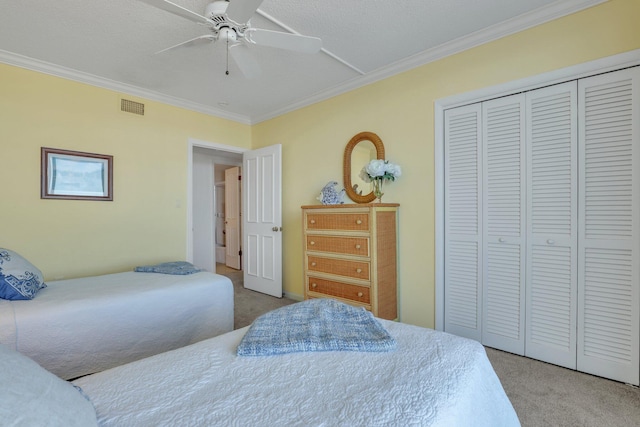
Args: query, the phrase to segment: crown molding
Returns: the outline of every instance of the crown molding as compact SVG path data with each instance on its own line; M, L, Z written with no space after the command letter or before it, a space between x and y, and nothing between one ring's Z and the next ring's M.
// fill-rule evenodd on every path
M253 118L252 123L258 123L313 104L390 77L481 45L525 30L544 23L572 14L608 1L609 0L559 0L548 6L543 7L487 28L419 53L410 57L361 76L356 77L344 83L279 109L272 110L269 114Z
M0 62L66 79L155 101L197 112L249 125L256 124L376 82L395 75L469 49L591 7L605 2L608 0L558 0L550 5L543 7L509 20L417 54L406 59L354 78L331 88L282 107L271 110L268 114L249 117L244 115L230 113L227 111L123 83L9 52L0 49Z
M230 120L244 124L252 124L247 116L232 114L226 111L190 101L180 98L167 95L146 89L82 72L58 65L2 50L0 50L0 62L22 68L102 88L154 101L221 118Z

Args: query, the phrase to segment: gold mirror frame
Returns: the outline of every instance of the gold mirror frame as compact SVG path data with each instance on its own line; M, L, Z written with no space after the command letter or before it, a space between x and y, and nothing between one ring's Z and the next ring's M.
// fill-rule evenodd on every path
M351 167L351 156L354 149L360 141L370 141L375 146L377 159L385 160L385 149L382 141L375 133L369 132L361 132L354 136L348 143L345 149L343 161L343 179L346 193L351 200L357 203L369 203L376 199L373 191L365 195L358 195L353 188L351 176L352 172Z

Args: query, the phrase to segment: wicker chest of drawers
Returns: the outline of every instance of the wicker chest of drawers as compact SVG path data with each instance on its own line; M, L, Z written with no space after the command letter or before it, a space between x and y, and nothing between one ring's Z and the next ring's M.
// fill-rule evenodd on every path
M327 297L334 298L353 305L365 307L378 317L392 320L397 318L397 216L398 204L380 203L363 204L302 206L303 218L305 299Z

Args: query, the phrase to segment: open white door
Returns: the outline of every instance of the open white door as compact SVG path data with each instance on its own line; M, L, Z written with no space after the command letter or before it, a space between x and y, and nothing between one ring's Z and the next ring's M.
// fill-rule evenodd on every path
M240 239L240 167L233 167L225 170L225 221L226 243L226 258L225 262L226 266L237 270L241 270Z
M244 287L255 291L282 298L282 246L281 149L282 145L278 144L256 150L243 152L243 177L242 202L244 241L243 249L244 259Z

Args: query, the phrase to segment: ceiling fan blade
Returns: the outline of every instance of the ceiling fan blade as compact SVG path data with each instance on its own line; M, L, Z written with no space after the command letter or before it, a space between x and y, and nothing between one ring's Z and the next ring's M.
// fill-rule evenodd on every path
M228 18L235 22L239 24L243 24L249 21L263 1L264 0L231 0L228 5L226 10L226 14Z
M259 65L255 59L254 59L250 50L245 44L237 44L229 47L229 53L237 65L244 76L248 79L252 79L258 77L261 73Z
M154 54L158 54L180 47L188 47L204 43L212 42L216 39L214 35L203 35L175 45L161 50Z
M249 28L245 33L245 37L250 41L258 45L266 46L303 53L317 53L322 47L322 42L320 38L289 33L260 29Z
M187 19L194 22L201 24L208 25L216 25L211 20L205 17L180 6L169 1L163 0L139 0L150 5Z

